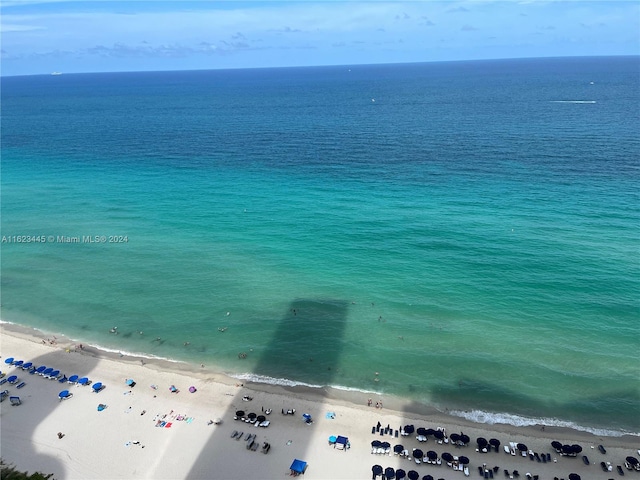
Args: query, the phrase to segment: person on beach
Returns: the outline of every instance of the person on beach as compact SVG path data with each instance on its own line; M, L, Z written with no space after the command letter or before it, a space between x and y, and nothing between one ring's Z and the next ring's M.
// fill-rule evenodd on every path
M57 435L59 439L61 439L66 435L61 432L58 432Z
M369 407L372 405L372 400L373 399L369 398L367 404Z

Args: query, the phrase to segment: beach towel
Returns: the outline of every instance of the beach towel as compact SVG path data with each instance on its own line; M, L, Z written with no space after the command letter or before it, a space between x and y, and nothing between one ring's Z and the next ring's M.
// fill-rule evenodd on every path
M333 412L327 412L325 418L328 419L335 419L335 413Z
M172 423L170 422L168 423L166 423L165 428L170 428L172 425Z

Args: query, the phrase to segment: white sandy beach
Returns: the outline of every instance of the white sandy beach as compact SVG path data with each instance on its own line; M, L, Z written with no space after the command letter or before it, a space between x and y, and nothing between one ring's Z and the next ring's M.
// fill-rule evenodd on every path
M584 479L618 478L615 466L623 465L626 455L638 455L639 437L600 437L569 429L475 424L459 418L425 411L394 398L372 398L373 402L383 401L384 409L368 407L366 394L317 389L287 388L258 384L239 385L236 380L211 373L206 369L178 363L156 361L108 354L85 346L83 351L74 351L72 343L58 337L56 344L43 344L38 332L30 333L14 325L1 325L0 369L8 375L16 374L26 385L20 389L6 383L0 388L20 397L22 404L13 407L7 399L0 405L1 457L22 471L52 473L56 479L274 479L288 477L290 463L297 458L308 462L305 479L370 479L372 464L417 471L421 477L431 475L436 479L464 478L464 474L447 467L421 464L395 456L371 455L371 440L389 441L392 447L400 442L410 451L414 448L470 457L470 477L479 478L478 466L499 467L496 477L505 478L503 471L518 470L522 479L528 472L542 479L565 478L574 471ZM427 443L419 443L414 436L372 435L371 429L378 422L395 430L406 423L429 428L445 427L448 434L462 431L473 439L468 447L435 444L432 437ZM59 383L5 364L4 359L11 357L59 369L68 375L79 374L107 386L96 394L92 388ZM549 452L558 462L542 463L500 452L485 453L475 452L475 438L498 438L503 445L513 441L524 443L534 452ZM269 428L259 428L233 419L235 410L260 413L263 408L272 408ZM591 464L586 466L580 458L560 457L550 446L551 440L581 445ZM246 449L246 441L230 438L233 431L256 434L256 442L270 442L271 448L267 454ZM336 450L327 443L330 435L348 436L351 447L348 451ZM58 392L68 388L74 397L60 402ZM601 461L612 462L613 472L604 473L599 465ZM302 419L302 413L310 413L315 421L309 426ZM283 409L296 408L296 415L281 415ZM171 428L155 426L159 419L171 423ZM124 383L128 377L137 383L132 389ZM207 424L215 417L222 420L221 425ZM605 456L595 447L600 444L608 450ZM176 385L180 393L169 392L170 385ZM108 405L104 411L96 410L99 403ZM242 401L244 395L252 396L252 401ZM188 392L191 385L198 389L195 393Z

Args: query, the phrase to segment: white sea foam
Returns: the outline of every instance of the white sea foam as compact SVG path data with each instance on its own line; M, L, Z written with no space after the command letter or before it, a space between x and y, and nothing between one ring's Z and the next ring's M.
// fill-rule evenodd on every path
M101 351L109 353L114 353L129 357L143 358L153 360L159 360L168 362L173 363L188 363L182 361L173 359L166 357L158 356L144 353L132 352L104 347L100 345L96 344L88 344L89 346Z
M562 427L591 433L600 436L619 437L625 435L633 435L638 436L640 433L595 428L583 426L572 422L551 418L533 418L504 413L493 413L476 410L467 411L455 410L447 412L451 415L461 417L476 423L487 424L491 425L496 424L502 424L518 426L533 426L538 425Z
M380 392L371 391L363 389L339 385L329 385L329 386L305 383L306 382L296 381L284 378L278 378L250 373L243 373L239 374L235 373L227 373L228 376L239 380L250 381L250 382L292 387L299 386L303 386L311 388L319 388L317 389L328 387L336 390L361 393L370 394L380 394Z
M231 377L240 380L273 385L292 387L299 386L303 386L313 388L323 388L323 385L308 384L308 383L282 378L277 378L251 373L242 373L238 374L227 374Z

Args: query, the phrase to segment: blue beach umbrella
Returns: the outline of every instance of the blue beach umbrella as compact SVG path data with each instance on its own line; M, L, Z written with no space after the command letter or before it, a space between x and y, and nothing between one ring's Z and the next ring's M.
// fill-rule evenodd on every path
M103 389L104 387L102 383L100 382L96 382L96 383L92 385L92 387L93 391L97 393Z
M60 370L55 370L49 374L52 377L56 377L60 374Z
M22 366L24 362L23 360L20 360L15 362L12 364L16 367L20 367Z
M385 470L384 475L388 480L395 478L395 469L391 467L387 467Z
M396 472L396 478L397 480L401 480L406 477L406 472L402 469L397 469Z
M335 444L336 442L337 437L332 435L333 436L330 436L328 440L330 444Z
M71 397L72 394L67 390L64 390L59 393L59 399L62 400L66 399Z
M372 466L373 479L374 478L378 476L383 474L383 467L380 465L376 465L378 464Z
M40 373L43 375L48 375L54 371L54 368L50 367L48 367L42 372Z
M36 368L36 373L40 374L44 372L47 368L45 365L43 365Z
M28 362L24 364L23 363L22 368L23 370L27 370L31 368L33 365L33 363L32 362Z
M9 357L5 359L5 363L9 365L13 363L14 359L14 357Z
M79 379L78 382L81 385L85 385L89 383L89 379L87 377L83 377Z
M80 376L73 374L75 375L70 376L68 380L69 383L76 383L78 381L79 377Z

